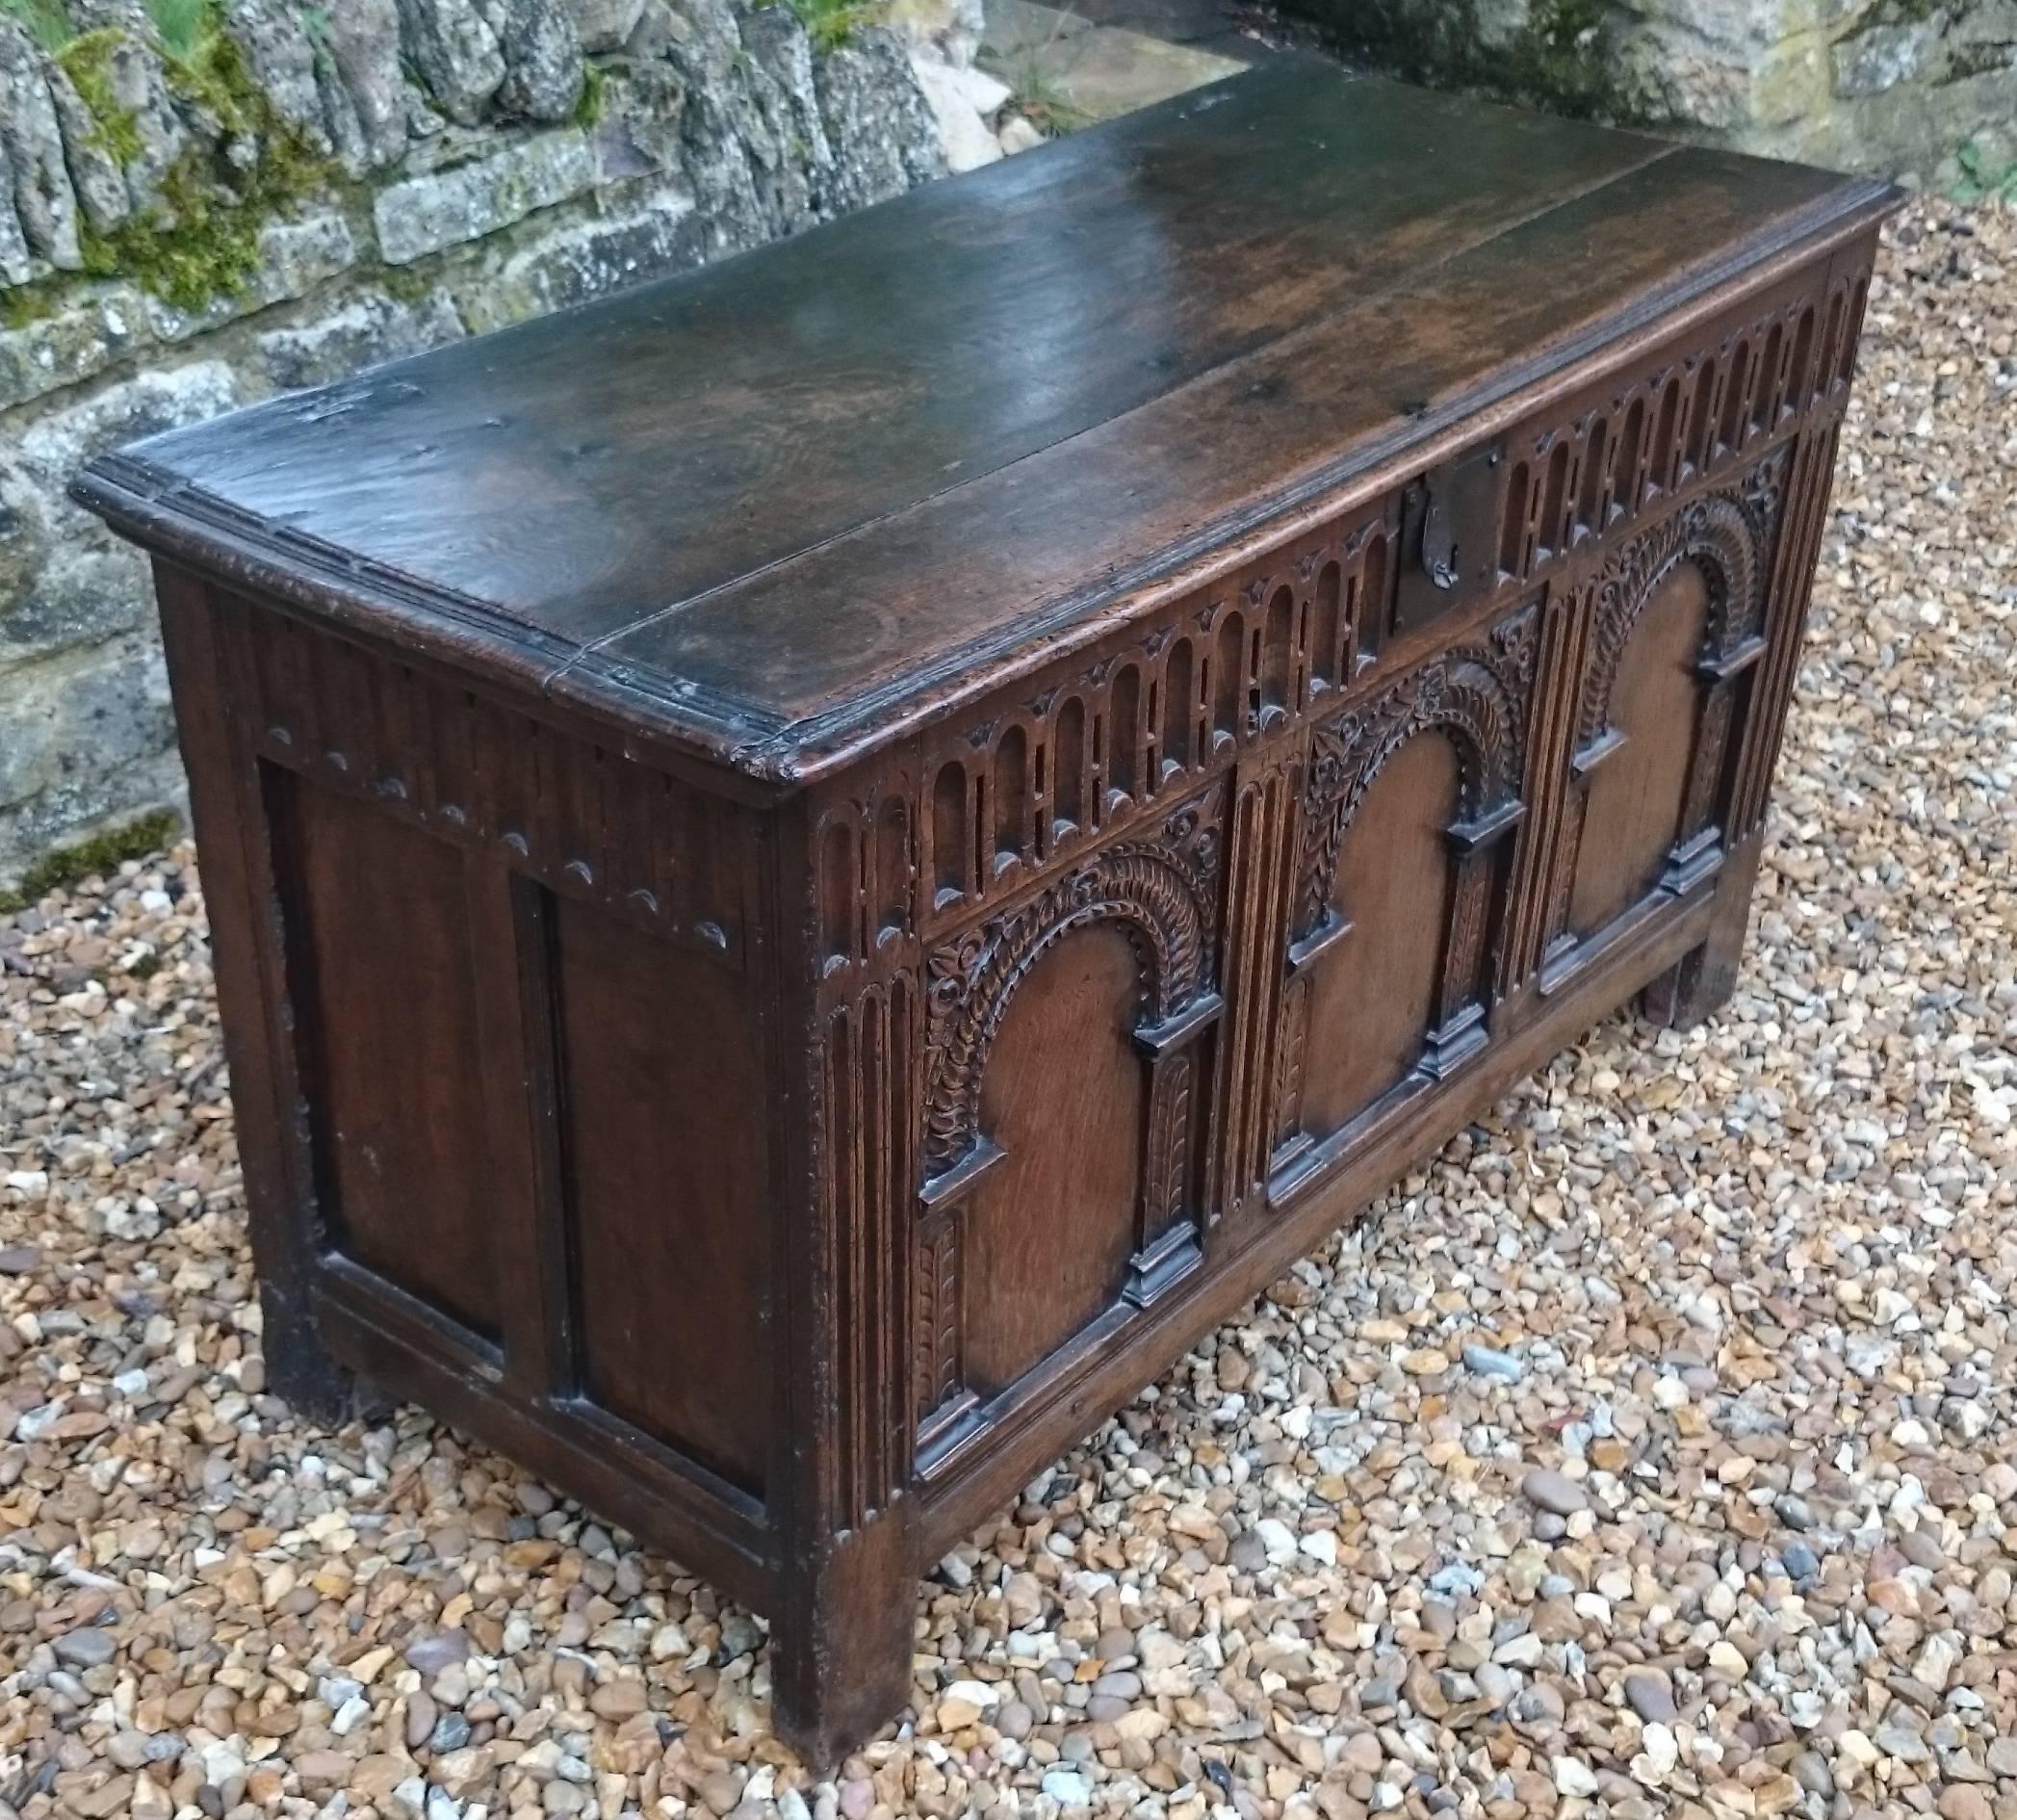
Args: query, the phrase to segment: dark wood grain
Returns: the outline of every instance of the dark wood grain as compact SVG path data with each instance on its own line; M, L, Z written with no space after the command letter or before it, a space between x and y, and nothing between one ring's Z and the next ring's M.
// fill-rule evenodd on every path
M1144 1102L1143 1073L1130 1042L1138 1012L1137 964L1126 936L1107 924L1062 945L1046 956L1020 991L994 1047L982 1108L983 1127L1004 1154L976 1190L969 1212L962 1259L972 1286L964 1315L968 1381L984 1393L1004 1390L1114 1301L1121 1292L1135 1234Z
M1614 689L1612 717L1616 739L1589 778L1583 854L1571 903L1570 927L1585 935L1607 925L1656 883L1678 829L1694 719L1691 710L1696 688L1694 671L1703 641L1707 604L1705 581L1699 569L1685 564L1662 583L1630 637Z
M1305 1049L1305 1122L1311 1133L1327 1136L1361 1112L1414 1066L1434 1018L1441 950L1423 929L1440 924L1451 887L1452 865L1446 830L1458 813L1458 759L1448 738L1429 737L1409 741L1370 793L1342 846L1333 909L1351 927L1320 959L1314 973Z
M568 1137L569 1237L577 1288L582 1390L596 1403L755 1495L762 1494L769 1441L768 1235L763 1221L763 1079L749 1008L735 977L588 906L567 903L557 908L554 941L560 1083Z
M82 492L151 545L210 897L272 1388L335 1419L363 1381L422 1401L768 1614L774 1725L827 1768L911 1699L915 1578L1032 1474L1550 1052L1633 994L1670 1024L1710 1017L1734 989L1871 267L1878 192L1809 172L1494 113L1290 65L708 273L196 431L95 468Z
M465 934L463 865L454 849L281 770L269 776L270 808L282 872L281 893L293 910L289 998L302 1073L322 1216L333 1248L495 1341L501 1325L492 1212L482 1169L471 1166L484 1150L483 1065L478 1046L478 982Z
M925 702L968 667L1089 615L1393 452L1646 326L1762 260L1860 227L1882 198L1871 184L1453 100L1289 58L1144 114L723 264L152 441L90 472L83 495L132 529L293 591L341 618L401 624L418 644L615 713L753 769L803 769L838 736L891 732L894 705Z

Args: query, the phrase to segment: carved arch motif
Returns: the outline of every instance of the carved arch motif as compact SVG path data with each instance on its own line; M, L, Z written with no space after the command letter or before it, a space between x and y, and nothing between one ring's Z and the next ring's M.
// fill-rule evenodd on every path
M1660 587L1683 561L1694 561L1703 570L1709 591L1705 655L1724 658L1762 629L1768 577L1765 558L1779 512L1786 455L1784 448L1735 486L1698 497L1624 544L1606 561L1597 581L1590 661L1585 676L1578 721L1578 745L1588 746L1609 728L1613 694L1623 653L1644 611Z
M1460 818L1466 823L1480 822L1510 807L1519 796L1525 746L1524 708L1538 653L1539 609L1531 605L1496 624L1484 644L1461 647L1418 667L1365 704L1314 730L1305 797L1304 824L1308 831L1299 880L1295 929L1306 935L1323 922L1328 910L1344 835L1364 798L1397 752L1413 737L1433 728L1447 732L1457 749L1460 773Z
M930 955L927 965L927 1074L923 1164L928 1178L944 1174L970 1156L978 1142L979 1101L987 1056L1016 992L1049 948L1072 931L1103 921L1118 923L1134 947L1149 1024L1160 1024L1175 1016L1210 985L1210 945L1219 860L1219 829L1196 803L1166 819L1156 839L1122 841L1072 868L1026 904L992 919Z

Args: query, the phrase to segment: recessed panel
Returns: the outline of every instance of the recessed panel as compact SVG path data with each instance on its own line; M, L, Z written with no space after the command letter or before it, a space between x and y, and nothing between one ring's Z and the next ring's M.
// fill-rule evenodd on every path
M1456 816L1460 774L1456 749L1449 738L1434 728L1413 737L1389 760L1358 807L1341 842L1332 905L1351 929L1314 961L1305 1067L1305 1130L1320 1140L1349 1122L1401 1079L1419 1059L1434 1012L1446 927L1453 861L1446 831Z
M580 1365L590 1399L753 1494L763 1488L767 1443L772 1338L766 1322L767 1237L762 1115L766 1104L750 993L743 977L588 904L553 899L563 1170L570 1208Z
M1127 937L1114 924L1096 924L1064 937L1043 956L1015 994L989 1055L981 1099L981 1129L1006 1155L982 1177L967 1213L965 1354L967 1382L984 1397L1011 1383L1119 1298L1133 1247L1143 1141L1144 1070L1130 1035L1140 1014L1139 962Z
M367 801L323 790L286 771L267 772L288 942L289 983L316 1177L317 1201L331 1243L344 1256L479 1334L497 1337L497 1234L492 1230L477 1007L479 989L466 937L465 861L459 851Z
M1638 902L1657 882L1678 830L1693 746L1699 685L1693 671L1703 646L1708 601L1706 577L1694 561L1682 561L1663 580L1642 611L1621 655L1612 695L1611 723L1623 738L1590 771L1569 921L1577 936L1591 936Z

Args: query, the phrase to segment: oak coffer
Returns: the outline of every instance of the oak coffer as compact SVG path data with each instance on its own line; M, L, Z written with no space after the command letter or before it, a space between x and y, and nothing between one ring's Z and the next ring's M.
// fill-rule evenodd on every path
M1639 991L1657 1018L1698 1020L1732 990L1886 188L1868 182L1452 100L1292 59L735 259L150 441L91 465L76 493L152 554L203 863L274 1389L319 1412L348 1408L354 1372L483 1437L769 1616L777 1728L824 1760L906 1703L917 1573L1271 1278L1554 1050Z

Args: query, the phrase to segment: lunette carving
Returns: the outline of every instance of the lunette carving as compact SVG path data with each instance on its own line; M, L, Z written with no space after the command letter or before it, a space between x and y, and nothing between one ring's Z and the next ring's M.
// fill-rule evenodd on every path
M1050 947L1070 931L1099 922L1115 922L1126 932L1138 957L1146 1020L1152 1025L1173 1017L1211 983L1210 934L1214 925L1220 842L1216 793L1169 815L1152 838L1123 840L1071 867L1030 900L984 922L927 959L927 1052L924 1153L925 1173L935 1177L957 1165L977 1143L980 1087L988 1053L1017 989Z
M1604 563L1597 579L1590 662L1585 675L1578 724L1579 747L1602 738L1610 723L1611 699L1623 652L1647 605L1681 562L1693 560L1702 569L1710 591L1705 654L1727 654L1762 629L1768 575L1767 556L1781 509L1789 444L1782 447L1730 486L1698 496L1621 544Z
M1469 644L1430 660L1363 703L1314 729L1305 798L1305 848L1298 888L1295 930L1306 936L1328 914L1343 837L1364 797L1396 753L1418 733L1438 726L1451 733L1460 759L1460 817L1468 822L1487 816L1517 800L1524 759L1524 703L1533 675L1540 615L1532 604L1496 624L1483 644Z

